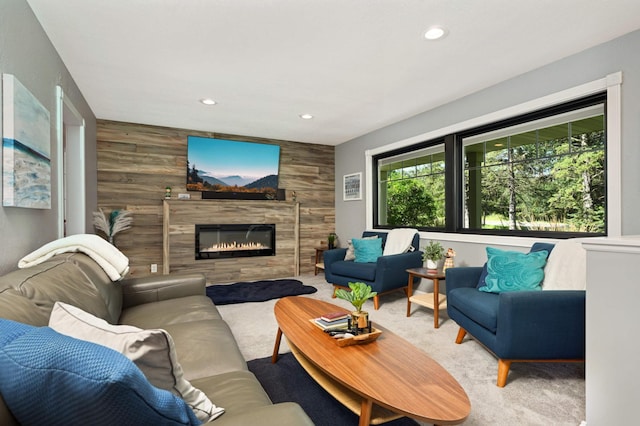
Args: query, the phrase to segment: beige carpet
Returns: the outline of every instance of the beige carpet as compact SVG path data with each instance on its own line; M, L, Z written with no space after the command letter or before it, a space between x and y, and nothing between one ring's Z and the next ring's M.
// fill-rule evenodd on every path
M412 317L406 318L406 297L400 292L381 297L380 310L374 311L372 302L367 302L363 308L369 311L373 323L378 322L423 350L444 367L458 380L469 396L472 408L465 425L485 426L544 425L569 425L578 426L585 417L585 394L584 363L557 364L553 363L514 363L505 388L498 388L495 384L497 376L497 360L475 341L467 337L460 346L453 343L459 327L442 312L440 329L433 329L433 315L430 309L412 304ZM272 308L277 300L219 306L220 311L231 327L246 360L271 356L277 327ZM295 278L318 289L317 293L306 296L332 302L347 309L351 306L346 302L338 299L331 299L332 288L324 279L323 275L315 276L311 274ZM279 352L289 351L284 340Z

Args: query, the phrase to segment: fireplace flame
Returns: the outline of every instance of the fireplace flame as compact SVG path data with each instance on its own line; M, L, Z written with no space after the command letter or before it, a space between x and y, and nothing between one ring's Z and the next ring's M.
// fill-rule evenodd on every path
M266 249L264 248L268 248L263 244L259 242L253 242L239 243L235 241L231 242L215 244L209 247L201 249L202 252L209 252L230 251L253 250Z

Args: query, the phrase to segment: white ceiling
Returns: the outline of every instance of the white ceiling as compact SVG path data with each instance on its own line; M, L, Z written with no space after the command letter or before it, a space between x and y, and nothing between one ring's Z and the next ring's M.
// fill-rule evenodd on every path
M270 138L335 145L438 106L520 74L640 28L640 0L174 0L27 0L98 119L103 119ZM444 25L450 33L438 42L424 40L423 32L432 25ZM219 102L214 106L204 106L198 100L209 97ZM314 114L312 121L299 119L301 113Z

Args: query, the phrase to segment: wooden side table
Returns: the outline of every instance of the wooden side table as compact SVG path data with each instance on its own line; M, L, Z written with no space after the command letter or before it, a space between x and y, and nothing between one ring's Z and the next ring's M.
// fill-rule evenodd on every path
M325 250L328 250L328 246L318 246L320 247L315 247L315 266L314 275L318 274L319 270L324 270L324 264L322 259L322 255Z
M433 309L434 313L434 328L439 328L439 309L446 309L446 296L439 294L439 280L445 279L445 275L443 271L439 270L435 271L424 268L413 268L405 270L409 273L407 295L407 317L411 316L411 302ZM434 286L433 293L427 293L413 296L413 282L415 277L425 278L433 281Z

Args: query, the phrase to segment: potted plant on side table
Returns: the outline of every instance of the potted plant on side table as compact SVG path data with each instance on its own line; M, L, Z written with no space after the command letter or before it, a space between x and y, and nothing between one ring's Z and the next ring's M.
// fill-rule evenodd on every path
M427 269L431 271L437 271L438 261L444 257L444 249L440 242L435 241L431 240L428 245L423 248L423 260L426 264Z
M328 247L329 249L333 249L336 248L336 243L337 235L334 233L330 233L327 238L328 243Z
M373 292L370 286L363 282L348 282L350 291L343 289L338 289L335 293L336 297L350 302L356 310L351 313L351 322L353 331L359 332L365 329L368 329L370 325L368 318L368 312L362 311L362 307L366 300L372 298L377 295L377 292Z

